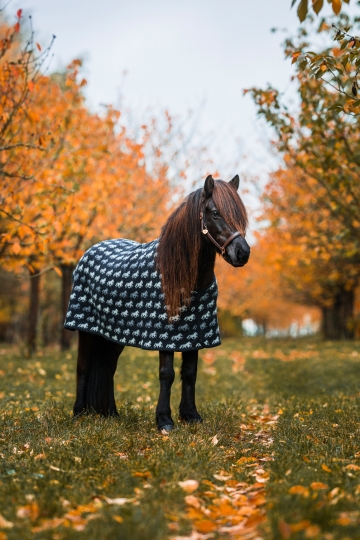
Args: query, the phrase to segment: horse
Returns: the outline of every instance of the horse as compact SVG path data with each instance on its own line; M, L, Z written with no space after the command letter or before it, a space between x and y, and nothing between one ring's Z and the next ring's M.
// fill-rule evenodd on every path
M214 179L209 174L202 187L189 194L162 227L160 237L152 242L143 244L123 239L102 241L89 249L80 260L74 272L73 286L64 327L79 332L77 367L76 398L73 410L74 417L91 412L106 416L117 416L113 380L119 358L126 345L159 351L159 370L160 392L156 410L156 424L159 430L169 432L174 428L170 404L171 389L175 376L173 364L175 352L182 352L181 380L182 392L179 408L179 420L190 423L203 421L194 401L199 349L218 346L221 342L217 318L217 284L214 272L216 254L220 254L232 267L243 267L248 261L251 249L245 239L248 221L245 207L238 193L239 175L228 182Z

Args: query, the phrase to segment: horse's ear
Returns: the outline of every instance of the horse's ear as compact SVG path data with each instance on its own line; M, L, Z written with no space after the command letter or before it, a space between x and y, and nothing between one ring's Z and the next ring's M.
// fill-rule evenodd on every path
M239 175L235 175L232 180L229 181L229 182L236 190L237 191L239 187L240 180Z
M211 174L205 179L204 188L205 198L211 197L212 193L214 189L214 180Z

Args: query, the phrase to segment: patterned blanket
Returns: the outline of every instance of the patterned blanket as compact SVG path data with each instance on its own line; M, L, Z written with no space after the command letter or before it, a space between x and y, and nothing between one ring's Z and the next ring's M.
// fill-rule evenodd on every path
M142 244L130 240L115 239L102 242L91 247L80 260L74 272L73 281L73 288L64 325L68 330L80 330L99 335L120 344L153 350L170 350L174 351L195 350L217 346L221 343L218 325L216 304L218 292L216 279L207 287L201 290L192 292L190 307L182 306L179 315L168 321L161 284L161 278L155 267L155 255L159 240Z

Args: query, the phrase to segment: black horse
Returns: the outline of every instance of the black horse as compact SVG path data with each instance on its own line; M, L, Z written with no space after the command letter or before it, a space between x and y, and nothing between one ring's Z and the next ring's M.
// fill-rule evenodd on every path
M233 267L243 267L249 259L250 249L245 239L247 216L245 208L238 194L239 178L237 174L229 183L207 176L203 187L191 193L169 218L162 229L160 238L146 245L122 239L102 242L90 248L81 259L74 273L74 284L65 324L66 328L79 331L76 399L73 410L75 417L90 410L105 416L118 414L116 409L113 379L119 357L126 345L159 351L160 363L159 373L160 393L156 411L156 422L159 429L169 431L173 429L174 423L171 416L170 400L171 388L175 375L173 366L174 352L182 351L182 394L179 410L180 419L187 422L202 422L195 403L195 389L199 349L220 345L216 305L217 287L214 271L215 259L217 252Z

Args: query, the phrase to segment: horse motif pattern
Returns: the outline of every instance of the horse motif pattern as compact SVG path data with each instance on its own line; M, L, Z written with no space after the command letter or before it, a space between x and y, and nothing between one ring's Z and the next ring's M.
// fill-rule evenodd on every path
M79 330L100 335L119 344L154 350L183 351L214 347L221 344L217 315L217 301L218 291L216 279L205 289L192 292L190 307L180 306L180 314L168 320L161 284L161 277L155 267L155 258L159 239L143 244L121 238L98 243L89 249L80 260L74 272L74 282L64 326L70 330Z

